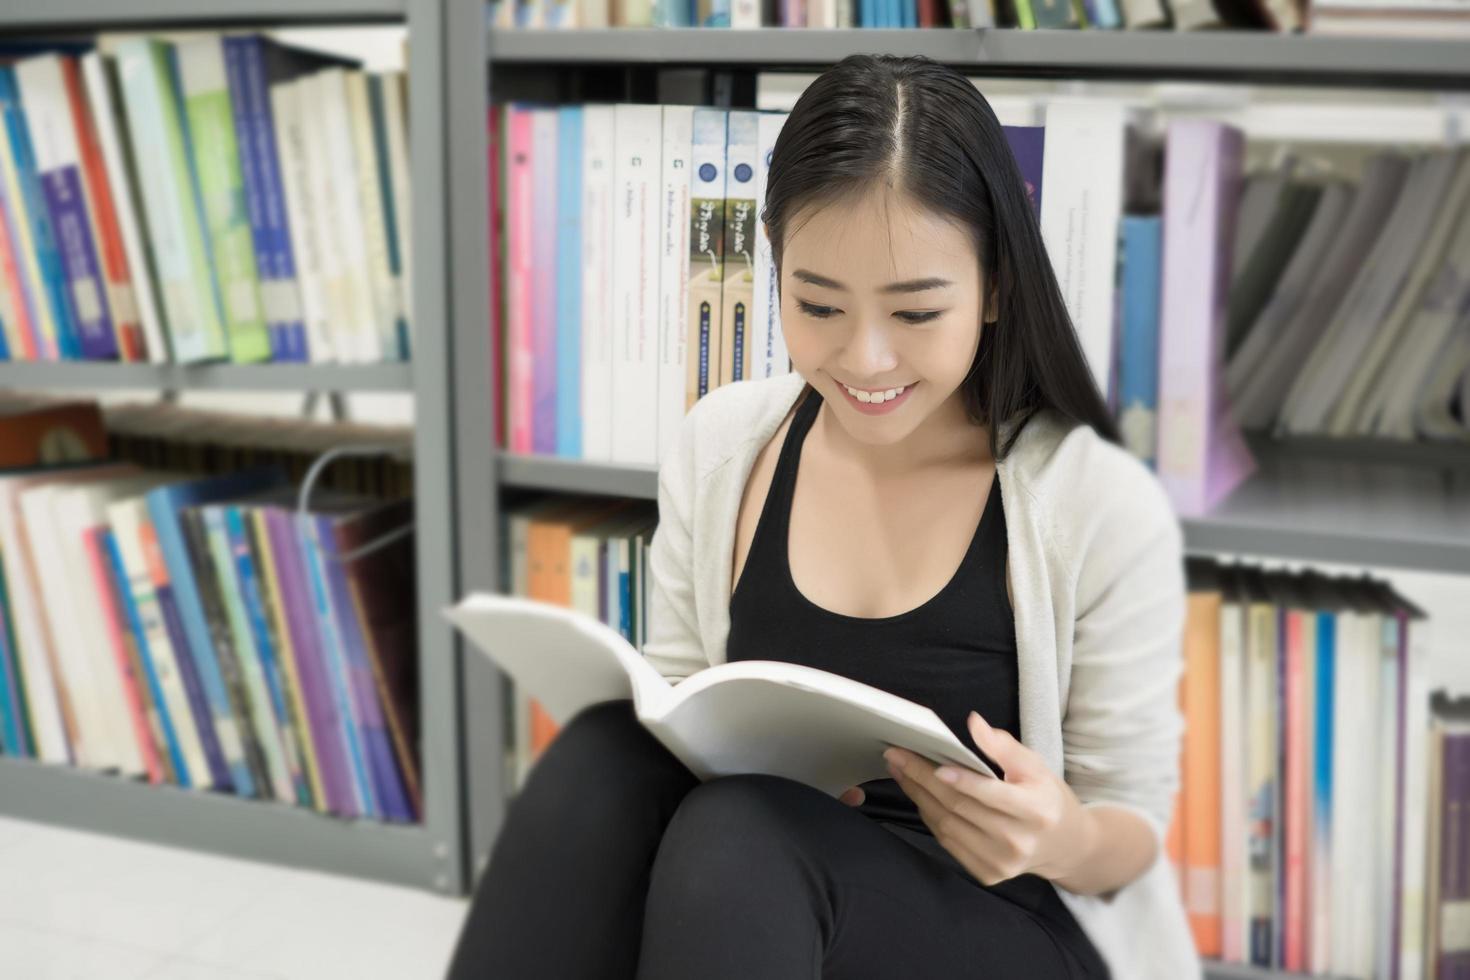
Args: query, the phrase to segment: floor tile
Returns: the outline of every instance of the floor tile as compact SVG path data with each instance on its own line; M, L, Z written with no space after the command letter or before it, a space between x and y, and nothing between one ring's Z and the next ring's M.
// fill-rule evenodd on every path
M141 980L166 961L166 957L156 952L49 929L26 923L0 921L0 976L40 980Z

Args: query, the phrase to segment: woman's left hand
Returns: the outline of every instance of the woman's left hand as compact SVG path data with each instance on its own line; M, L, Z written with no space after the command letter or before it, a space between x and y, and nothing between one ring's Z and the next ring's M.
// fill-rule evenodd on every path
M976 712L971 712L968 725L977 746L1006 772L1004 781L952 765L939 766L916 754L894 746L884 752L893 778L917 807L926 826L962 866L986 886L1030 872L1052 880L1071 874L1077 855L1088 853L1089 815L1068 785L1050 770L1041 757L1003 730L990 727Z

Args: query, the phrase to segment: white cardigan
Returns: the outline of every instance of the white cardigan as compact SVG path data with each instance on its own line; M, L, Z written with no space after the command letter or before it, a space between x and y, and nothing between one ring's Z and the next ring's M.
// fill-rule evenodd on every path
M1050 411L1032 417L997 470L1007 520L1009 569L1018 653L1021 740L1062 776L1085 805L1119 805L1143 816L1159 838L1158 858L1140 877L1106 898L1057 890L1110 967L1114 980L1190 980L1202 971L1163 842L1176 794L1183 723L1178 698L1186 601L1181 528L1161 485L1145 463L1093 432ZM735 525L744 490L756 457L772 437L805 385L794 373L769 379L737 382L711 391L690 410L658 477L659 522L650 550L652 585L645 657L671 683L726 659Z

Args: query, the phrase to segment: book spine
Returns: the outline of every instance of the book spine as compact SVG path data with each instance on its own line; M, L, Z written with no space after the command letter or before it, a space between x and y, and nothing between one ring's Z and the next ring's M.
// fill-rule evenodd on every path
M531 201L536 218L530 228L531 260L531 451L540 454L554 454L556 447L557 308L558 304L556 265L558 143L557 138L557 109L538 108L531 110L532 146Z
M507 409L511 451L528 454L533 451L533 313L535 308L533 285L533 170L532 110L517 105L508 105L510 144L509 149L507 247L508 254Z
M507 314L505 292L506 247L505 192L506 115L502 104L492 103L487 110L488 146L488 190L490 234L488 271L491 297L490 320L490 349L492 397L492 445L498 449L507 449L509 445L506 427L506 372Z
M139 203L134 178L135 165L130 159L123 139L119 97L111 64L100 53L93 51L82 57L81 66L107 182L109 187L133 300L142 332L141 346L148 361L161 364L169 359L164 326L154 289L151 263L141 235L138 214Z
M177 362L190 363L223 357L227 351L223 324L214 294L201 218L192 190L193 182L186 153L178 102L166 49L162 43L130 38L117 47L118 73L127 110L126 118L146 222L173 353Z
M144 503L145 510L139 521L139 534L146 569L154 591L160 616L185 686L190 709L201 743L214 788L228 790L233 788L229 765L224 755L202 678L193 659L188 653L187 638L154 526Z
M0 65L0 111L3 115L9 152L6 164L13 169L18 189L15 199L20 201L29 226L30 244L36 259L35 282L38 293L43 297L47 315L43 323L46 329L48 359L72 359L78 356L74 317L56 232L34 153L31 136L21 104L14 70Z
M657 404L658 378L658 238L661 137L661 110L660 106L621 104L615 107L615 135L614 288L613 320L614 335L612 412L613 418L613 462L652 465L658 462Z
M228 330L230 358L237 363L261 362L271 357L270 342L259 298L259 285L254 243L246 207L244 179L230 100L222 38L210 37L182 42L175 48L189 140L205 225L209 234L216 285Z
M257 134L247 102L247 81L245 77L246 39L226 36L218 40L222 48L227 94L236 138L246 217L250 232L269 349L269 359L275 361L288 360L282 322L273 315L270 298L277 282L272 252L272 237L266 223L260 148L257 144Z
M369 161L358 161L354 148L347 70L332 68L316 75L316 123L321 126L322 141L325 145L327 168L324 175L337 229L337 247L341 249L346 303L349 311L355 362L376 363L383 359L375 308L376 295L368 250L366 229L359 199L359 168Z
M264 511L283 596L283 610L292 645L296 652L311 727L331 811L345 817L356 817L362 814L352 782L345 720L340 715L325 662L309 586L291 512L277 508L268 508Z
M45 355L46 344L40 319L44 312L44 299L32 285L40 278L31 271L36 267L36 258L32 251L28 221L19 192L4 119L0 117L0 236L4 237L3 249L4 265L0 267L0 277L4 278L4 287L11 297L13 323L20 337L10 344L12 359L39 360Z
M335 185L338 178L325 133L326 116L330 111L323 93L328 80L324 72L302 77L291 83L296 93L297 116L308 179L304 197L318 244L322 286L335 360L341 363L359 363L364 360L362 346L358 337L362 292L350 276L350 257L342 239L348 234L344 219L339 217L338 194Z
M693 106L666 105L662 110L662 184L659 205L659 262L657 458L661 461L672 451L685 414L687 338L685 313L689 301L690 155L693 139Z
M347 744L350 769L358 810L364 817L381 819L382 809L374 791L361 720L357 713L351 691L351 683L341 631L333 609L326 567L325 542L332 540L330 518L309 514L298 516L298 539L310 586L325 664Z
M556 228L555 316L554 451L559 456L578 458L581 454L581 406L582 224L581 197L583 116L581 106L564 106L557 109Z
M582 224L584 259L582 286L582 455L584 459L603 462L612 461L613 240L613 186L615 151L615 108L610 105L588 105L583 108L583 137Z
M759 214L764 210L768 175L776 141L787 117L787 113L762 113L758 123L756 252L755 261L756 277L753 290L752 311L756 349L752 373L753 377L764 378L790 373L790 362L781 325L780 295L770 240Z
M3 330L6 351L5 360L35 360L34 349L32 345L33 327L30 320L29 299L22 285L22 275L15 250L16 246L11 231L12 211L6 190L6 182L0 178L0 326Z
M288 82L278 82L270 86L270 101L272 112L272 137L279 154L279 169L283 198L283 218L293 270L296 274L304 334L298 345L304 359L312 363L328 363L334 358L321 245L315 223L315 208L310 198L313 191L308 167L299 99L300 87Z
M268 625L258 572L245 524L247 519L238 505L223 505L219 510L224 538L237 580L243 625L257 654L261 675L280 743L294 801L302 806L313 806L302 750L301 721L297 715Z
M208 702L213 730L229 775L228 785L241 797L255 797L256 791L237 719L205 620L176 505L166 487L150 491L146 496L150 521L169 581L169 593L177 610L185 641L178 647L193 664Z
M161 725L155 703L149 695L147 679L141 663L135 658L136 648L129 649L123 638L122 614L117 605L117 596L111 586L106 543L107 527L98 526L84 533L82 544L92 577L113 655L122 679L129 715L147 779L150 784L159 785L167 780L163 751L160 746L163 741Z
M364 234L364 253L370 291L369 302L376 333L377 360L400 360L399 322L402 314L400 289L390 265L387 227L383 210L383 193L377 147L374 140L372 115L369 103L367 76L360 72L349 72L344 75L349 113L351 146L356 164L356 204Z
M387 72L382 76L383 90L383 116L386 129L386 147L385 158L389 166L390 175L387 184L390 189L394 218L394 233L397 241L398 275L402 296L401 355L406 361L412 357L413 291L412 201L407 129L406 80L403 72Z
M755 207L755 172L758 136L758 114L746 111L731 111L728 116L726 162L725 237L725 273L722 286L721 384L749 379L751 375L751 309L753 298L755 225L758 219Z
M284 678L283 682L292 727L300 741L300 752L311 804L319 813L330 813L333 808L328 794L311 713L308 707L307 676L302 670L300 655L286 621L285 599L282 593L278 562L271 536L265 508L252 508L245 519L244 526L251 558L261 583L261 604L267 641L276 653Z
M726 110L696 108L693 123L690 253L690 306L687 319L689 333L687 348L686 411L719 383L719 353L721 349L721 285L724 275L724 227Z
M390 291L387 300L393 312L393 338L388 347L391 359L406 360L411 356L407 322L407 299L403 274L403 233L399 227L398 202L395 194L388 98L399 77L393 73L370 75L367 80L367 91L374 159L376 164L376 187L384 227L386 263Z

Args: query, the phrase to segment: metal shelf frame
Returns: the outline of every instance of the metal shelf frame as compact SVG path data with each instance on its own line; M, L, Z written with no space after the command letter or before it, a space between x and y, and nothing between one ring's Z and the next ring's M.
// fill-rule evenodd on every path
M111 389L125 388L406 392L415 398L414 461L423 823L412 825L342 820L284 804L160 786L28 760L0 759L0 814L268 862L410 885L453 896L468 893L460 643L441 612L460 595L464 567L477 568L493 541L463 539L457 529L486 525L479 503L491 483L486 467L457 475L458 460L475 461L473 427L465 445L459 445L456 394L465 378L484 386L465 366L465 355L484 361L484 303L467 298L484 283L451 248L479 233L482 259L489 245L483 210L465 210L459 194L473 170L483 193L484 148L473 158L460 143L463 129L483 129L484 89L473 82L485 69L483 49L456 50L451 40L466 36L483 40L483 6L463 0L51 0L7 5L0 24L12 33L90 33L110 29L187 29L334 21L359 23L389 20L407 23L413 215L415 349L413 363L373 365L155 365L70 363L0 365L0 387ZM452 169L460 184L443 179ZM494 718L497 703L484 708Z
M1178 79L1393 88L1462 90L1470 86L1470 63L1464 43L1451 40L1342 38L1241 31L1084 31L988 29L961 30L805 29L769 28L747 30L681 28L665 29L488 31L491 64L519 69L533 67L655 66L816 72L852 53L925 55L975 75L1138 80Z

